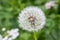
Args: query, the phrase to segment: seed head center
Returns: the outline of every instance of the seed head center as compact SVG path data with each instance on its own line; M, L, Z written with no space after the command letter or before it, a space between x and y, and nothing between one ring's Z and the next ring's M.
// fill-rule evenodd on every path
M32 26L33 24L34 26L36 18L32 16L31 15L28 19Z

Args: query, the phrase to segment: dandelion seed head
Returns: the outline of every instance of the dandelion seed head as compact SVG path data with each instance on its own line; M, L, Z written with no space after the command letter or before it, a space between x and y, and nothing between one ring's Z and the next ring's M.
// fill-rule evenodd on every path
M45 6L46 9L49 9L55 5L55 1L50 1L46 3Z
M7 35L2 39L4 40L15 40L19 35L19 31L18 33L19 29L15 28L17 29L12 29L7 31Z
M39 8L37 7L25 7L27 8L23 9L19 15L18 20L19 18L18 23L19 21L19 28L20 26L23 30L32 31L37 31L38 29L42 29L45 23L46 18L43 11Z

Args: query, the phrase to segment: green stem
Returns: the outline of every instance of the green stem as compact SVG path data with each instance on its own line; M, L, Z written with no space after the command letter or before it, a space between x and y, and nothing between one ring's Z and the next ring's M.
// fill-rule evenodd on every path
M37 40L37 37L35 32L33 32L33 34L34 40Z

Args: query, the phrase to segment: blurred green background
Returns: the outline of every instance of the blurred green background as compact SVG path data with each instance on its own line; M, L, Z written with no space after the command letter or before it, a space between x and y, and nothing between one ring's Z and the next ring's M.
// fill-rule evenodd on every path
M45 26L42 30L37 32L37 34L38 40L60 40L60 0L53 0L57 2L56 3L55 7L54 7L49 10L48 11L45 7L45 3L49 1L52 1L50 0L0 0L0 30L0 34L5 35L5 32L2 32L1 30L4 26L5 27L7 31L8 30L15 28L19 28L20 30L19 29L20 34L18 38L17 36L17 39L14 40L34 40L32 35L34 35L32 33L25 31L20 28L19 27L18 20L18 16L19 14L22 10L23 9L28 6L36 6L40 8L44 11L46 18L46 22ZM28 35L27 36L27 34L28 34Z

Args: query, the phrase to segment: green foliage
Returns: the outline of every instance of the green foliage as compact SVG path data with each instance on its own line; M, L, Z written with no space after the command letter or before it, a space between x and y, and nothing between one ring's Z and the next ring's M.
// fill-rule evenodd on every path
M32 35L32 34L25 31L19 28L18 24L19 25L17 21L19 19L17 18L22 9L28 6L36 6L42 9L44 12L46 16L46 24L44 28L40 31L37 32L38 40L60 40L60 8L59 10L60 6L59 0L54 0L57 2L56 6L50 9L51 10L46 10L45 7L44 7L46 2L50 0L0 0L0 35L1 33L3 35L4 34L1 30L4 26L7 30L9 30L13 28L18 28L21 30L19 31L20 33L19 37L15 40L33 40ZM58 5L58 6L57 7L57 5Z

